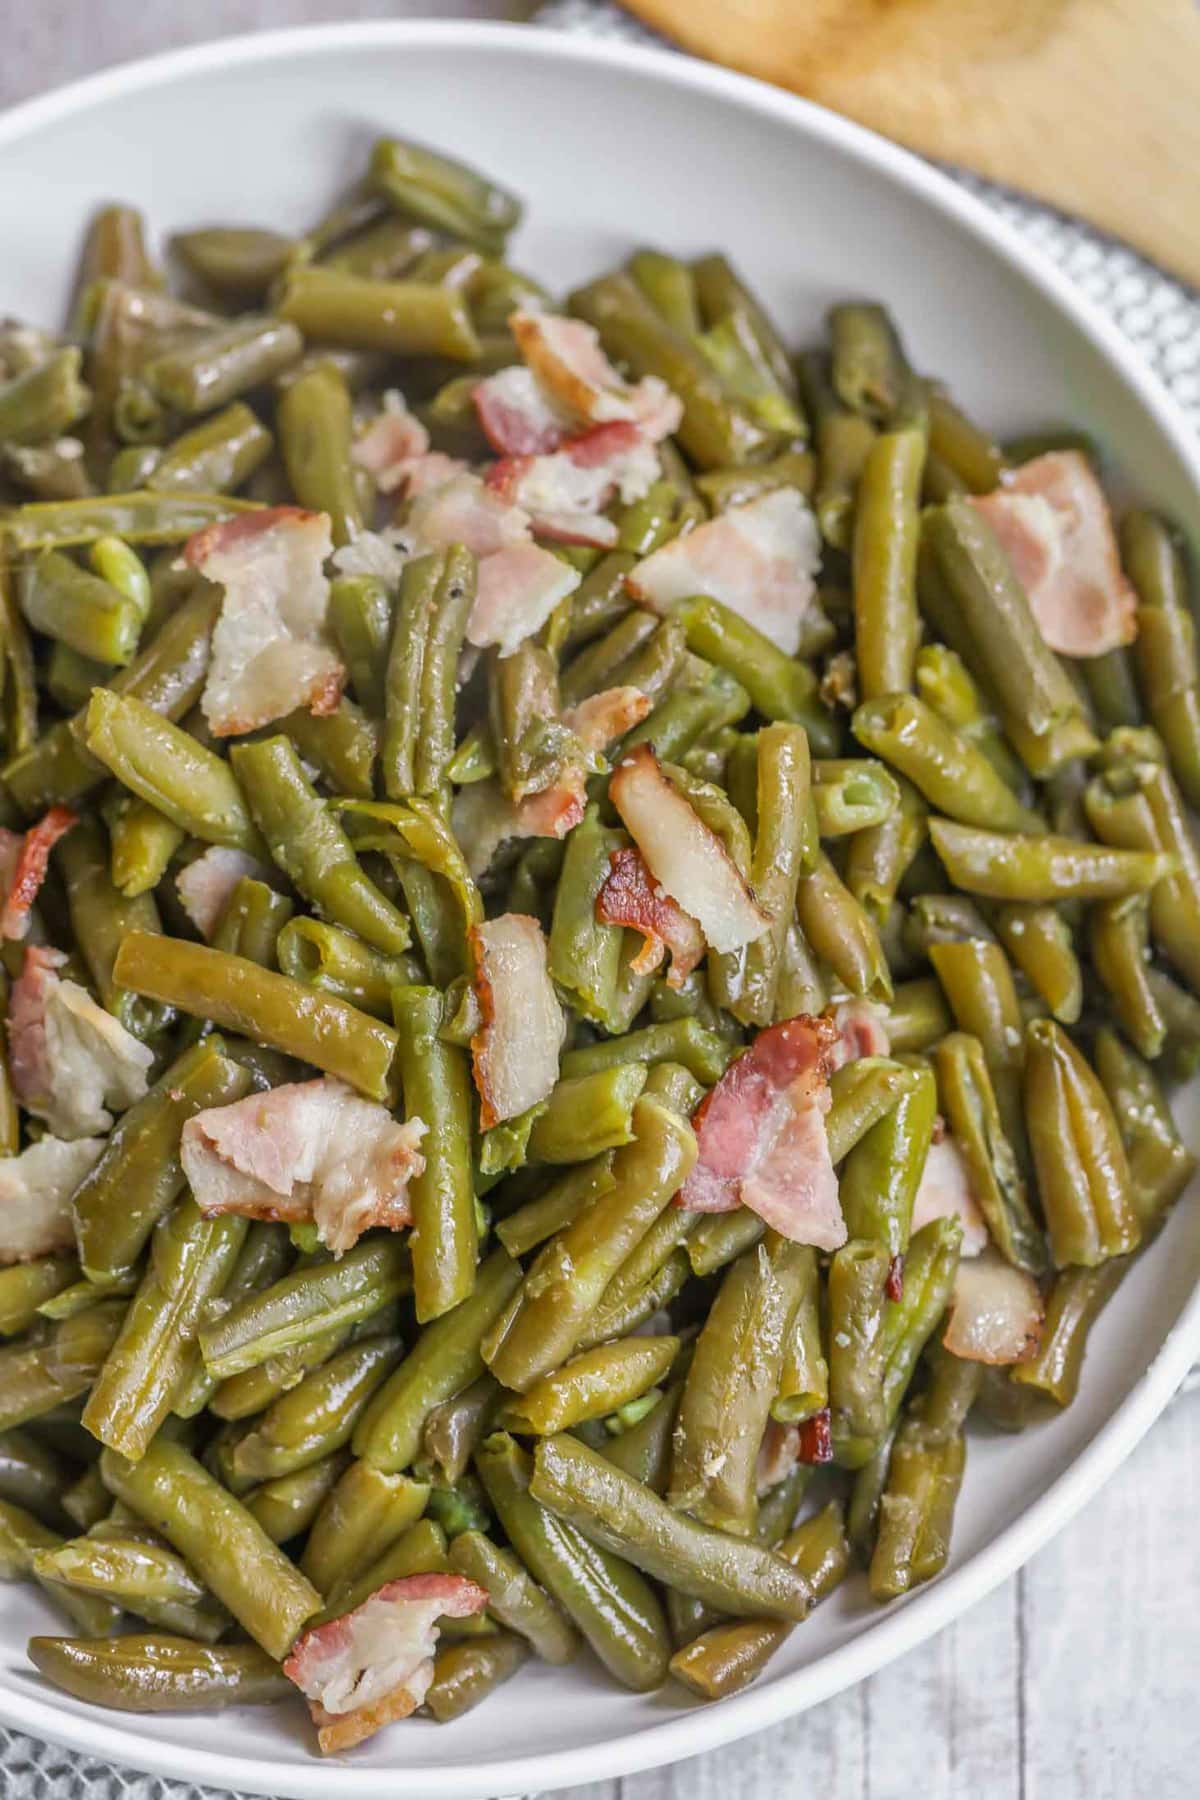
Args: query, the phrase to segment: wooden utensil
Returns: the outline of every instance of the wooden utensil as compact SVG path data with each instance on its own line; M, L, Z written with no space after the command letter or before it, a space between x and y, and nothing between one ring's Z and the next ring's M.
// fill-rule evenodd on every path
M1040 197L1132 243L1178 275L1200 285L1200 10L1193 0L625 0L642 19L696 53L791 88L931 157L952 162Z

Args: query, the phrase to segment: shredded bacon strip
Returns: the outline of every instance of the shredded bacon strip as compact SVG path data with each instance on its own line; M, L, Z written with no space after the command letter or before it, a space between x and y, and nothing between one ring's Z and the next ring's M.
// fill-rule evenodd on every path
M1036 1281L1027 1273L1010 1265L994 1247L988 1247L981 1255L961 1259L956 1274L948 1324L942 1340L945 1347L960 1358L996 1365L1008 1365L1031 1360L1038 1350L1044 1322L1044 1303Z
M782 1236L826 1250L837 1249L847 1238L825 1128L825 1114L829 1106L828 1061L835 1030L830 1020L801 1015L760 1032L747 1051L735 1060L700 1105L694 1118L699 1157L676 1199L680 1207L702 1211L725 1211L744 1203Z
M21 941L27 936L31 911L45 878L51 853L56 843L77 823L77 815L65 806L55 805L41 819L21 836L0 830L0 862L4 869L6 892L0 916L0 938Z
M474 963L473 985L484 1024L471 1040L474 1079L480 1098L480 1125L483 1130L520 1115L546 1098L557 1080L565 1022L549 973L546 941L538 920L523 915L505 914L471 927L468 935Z
M598 894L595 905L597 919L602 923L629 927L644 936L644 945L629 967L637 974L648 974L657 969L670 949L671 963L666 984L678 990L706 953L704 936L697 922L655 883L638 848L630 846L611 852L609 873Z

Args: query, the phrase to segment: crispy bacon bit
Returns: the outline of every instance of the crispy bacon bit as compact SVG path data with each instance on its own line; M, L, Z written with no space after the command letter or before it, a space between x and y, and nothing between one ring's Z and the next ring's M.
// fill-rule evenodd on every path
M176 889L187 916L205 939L210 939L238 882L244 877L270 882L271 875L257 859L240 850L215 845L209 847L176 876Z
M830 1407L825 1407L812 1415L801 1424L798 1460L806 1464L817 1465L833 1462L833 1452Z
M432 450L412 460L404 467L404 491L407 498L412 501L419 496L430 493L460 475L470 473L470 466L465 460L451 456L443 452Z
M989 520L1026 592L1039 630L1049 647L1071 657L1094 657L1131 642L1137 634L1136 594L1121 569L1112 521L1105 496L1086 457L1078 451L1059 451L1034 458L1007 477L1001 487L970 502Z
M904 1270L904 1256L896 1253L890 1260L885 1285L885 1295L891 1302L899 1302L903 1296Z
M891 1049L886 1024L886 1009L874 1002L861 998L838 1003L831 1012L838 1032L832 1055L831 1073L851 1062L864 1057L886 1057Z
M409 555L408 539L398 527L387 527L381 532L359 531L350 542L335 550L331 559L334 569L343 576L364 575L377 576L391 588L398 584Z
M11 1078L15 1095L25 1109L45 1121L56 1136L72 1140L107 1132L114 1120L107 1107L124 1110L145 1094L154 1054L93 1000L82 986L57 974L67 959L60 951L27 945L21 974L12 989L8 1021Z
M423 424L408 409L402 394L395 389L384 392L382 409L355 441L351 450L352 461L373 476L379 491L388 495L404 486L415 462L425 456L429 449L429 433Z
M953 1136L944 1130L941 1137L936 1136L931 1144L913 1206L912 1229L914 1233L936 1218L957 1216L962 1221L963 1233L961 1255L965 1258L977 1257L988 1243L988 1233L984 1218L972 1189L968 1166Z
M719 951L733 951L763 935L770 927L771 919L758 905L746 881L718 836L703 820L662 769L651 746L640 743L620 761L610 780L610 797L660 887L698 921L708 945Z
M602 923L629 927L643 935L644 945L630 966L636 974L649 974L660 966L669 948L672 956L667 985L679 989L705 953L705 940L699 925L655 883L639 850L631 846L611 852L610 871L596 898L595 908L597 919Z
M514 366L496 372L475 385L472 396L481 427L491 446L502 457L545 455L557 450L563 435L563 421L527 367Z
M974 1259L960 1261L955 1280L948 1323L942 1341L946 1348L962 1359L1004 1366L1030 1360L1038 1351L1044 1320L1044 1303L1038 1286L1029 1274L1012 1266L991 1246Z
M73 1215L70 1202L76 1188L97 1162L105 1147L105 1139L98 1136L65 1141L49 1134L16 1155L0 1159L0 1264L6 1265L72 1249L75 1242Z
M624 380L601 349L598 332L587 323L553 314L518 311L508 321L523 357L539 383L557 405L586 423L599 424L614 421L635 421L654 442L675 432L682 418L682 404L659 378L648 376L632 385Z
M0 916L0 938L19 941L27 936L31 910L45 878L50 854L55 845L77 822L77 815L66 806L54 806L22 836L0 829L0 881L3 885L5 896Z
M301 1633L282 1670L307 1698L322 1752L329 1754L350 1748L390 1722L409 1716L423 1701L432 1681L440 1618L465 1618L483 1612L489 1602L486 1590L463 1576L448 1574L411 1575L386 1583L356 1608Z
M784 1480L794 1467L799 1457L800 1445L800 1428L794 1424L784 1424L772 1418L768 1422L758 1452L755 1475L756 1494L761 1497Z
M549 975L546 940L537 919L509 912L470 928L468 935L474 962L473 984L483 1020L482 1029L471 1038L474 1079L480 1098L480 1125L485 1131L505 1119L515 1118L546 1098L558 1078L559 1056L564 1034L564 1017Z
M825 1114L829 1106L828 1061L834 1032L830 1020L801 1015L760 1032L748 1050L735 1060L700 1105L693 1120L700 1154L676 1201L691 1211L724 1211L745 1204L784 1237L829 1251L838 1248L847 1238L825 1128Z
M615 482L605 466L577 464L566 452L548 455L506 457L490 466L485 478L488 490L528 514L533 531L543 537L606 548L617 542L616 524L600 515L615 493Z
M625 583L633 598L664 615L682 601L698 594L717 599L750 623L787 654L794 655L799 647L802 621L813 600L820 547L815 520L803 496L793 488L780 488L726 512L654 551L631 569Z
M484 556L479 563L476 596L467 626L467 637L476 647L496 646L502 656L511 655L525 639L540 629L560 602L580 584L580 573L549 551L531 542L522 542Z
M623 736L649 714L652 700L640 689L632 686L619 686L588 696L577 705L564 711L563 721L589 753L601 751Z
M354 1245L363 1232L376 1226L395 1231L411 1223L408 1183L426 1166L418 1146L427 1128L418 1117L400 1124L384 1106L364 1099L343 1082L329 1076L287 1085L196 1114L182 1129L181 1161L196 1202L206 1216L229 1212L260 1219L315 1223L320 1239L337 1257Z
M184 553L188 564L225 589L221 612L213 636L212 660L200 706L211 729L217 737L246 733L302 707L318 715L336 711L346 674L325 633L329 585L322 566L332 550L328 515L283 506L245 513L205 529L188 540Z
M479 477L468 471L425 491L413 501L404 530L418 551L440 550L458 542L481 558L529 540L529 522L527 514L490 487Z

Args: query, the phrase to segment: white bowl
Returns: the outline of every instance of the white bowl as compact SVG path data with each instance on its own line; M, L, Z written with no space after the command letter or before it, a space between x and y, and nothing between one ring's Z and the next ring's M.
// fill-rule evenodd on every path
M491 171L529 201L515 254L518 264L562 287L606 267L643 241L687 253L720 247L750 276L791 339L813 339L832 299L877 294L894 310L918 366L946 377L966 407L1001 433L1069 420L1098 436L1123 487L1160 506L1200 538L1200 457L1179 414L1118 332L1010 231L943 176L867 132L761 84L674 56L500 26L418 23L331 27L250 37L165 56L83 82L0 118L0 309L47 321L60 317L83 222L98 201L121 197L144 208L157 230L228 219L298 228L359 168L375 134L395 131L446 148ZM449 1728L418 1720L390 1729L345 1759L318 1761L300 1706L141 1718L94 1710L44 1685L23 1656L29 1632L61 1629L26 1588L0 1588L0 1717L14 1726L114 1761L214 1786L300 1796L472 1797L594 1780L693 1755L814 1705L911 1648L1008 1576L1090 1497L1153 1422L1200 1348L1200 1248L1189 1200L1124 1283L1093 1336L1078 1400L1061 1418L1014 1439L973 1435L948 1572L904 1603L876 1610L856 1578L797 1631L752 1690L711 1708L693 1703L674 1687L647 1698L619 1691L587 1660L566 1671L530 1666L492 1701Z

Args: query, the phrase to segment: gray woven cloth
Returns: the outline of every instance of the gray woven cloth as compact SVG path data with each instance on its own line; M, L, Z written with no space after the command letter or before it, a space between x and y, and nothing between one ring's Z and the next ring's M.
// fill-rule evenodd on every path
M1116 322L1147 359L1196 428L1200 431L1200 294L1181 285L1121 243L1106 238L1077 221L976 177L952 171L963 184L1019 229ZM212 1790L118 1768L0 1727L0 1795L3 1800L237 1800ZM555 0L538 14L539 23L584 35L650 44L664 42L605 0Z

